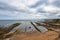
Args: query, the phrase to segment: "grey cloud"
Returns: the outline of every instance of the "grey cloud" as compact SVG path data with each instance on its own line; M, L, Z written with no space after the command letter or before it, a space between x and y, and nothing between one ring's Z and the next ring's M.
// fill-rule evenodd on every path
M60 0L57 0L52 3L52 4L57 7L60 7Z
M37 11L39 13L45 13L42 15L49 17L60 17L60 11L56 10L57 11L52 11L46 12L48 11L43 10L43 8L38 8ZM47 15L47 13L48 13L48 14ZM57 14L58 14L58 15L57 16Z
M35 8L39 6L40 5L41 5L45 3L47 5L48 5L48 1L46 0L40 0L36 2L36 3L29 6L31 8Z
M0 17L10 17L12 16L4 15L0 14Z
M1 3L0 1L0 10L4 10L13 11L19 11L17 10L13 7L12 7L5 3Z
M60 7L60 0L55 0L54 2L50 3L49 4L48 0L40 0L36 2L36 3L29 6L31 8L35 8L43 4L48 5L53 5L57 7Z
M5 3L0 2L0 10L7 11L12 11L10 12L14 11L21 12L25 12L25 10L16 8L16 7L11 6Z
M46 11L41 8L40 7L37 11L41 13L48 13Z

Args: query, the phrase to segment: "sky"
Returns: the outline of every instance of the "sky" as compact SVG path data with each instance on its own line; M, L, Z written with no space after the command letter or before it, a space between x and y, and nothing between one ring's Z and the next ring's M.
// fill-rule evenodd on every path
M60 0L0 0L0 20L11 20L9 19L15 20L19 20L23 19L24 20L29 19L27 20L34 19L49 19L60 18Z

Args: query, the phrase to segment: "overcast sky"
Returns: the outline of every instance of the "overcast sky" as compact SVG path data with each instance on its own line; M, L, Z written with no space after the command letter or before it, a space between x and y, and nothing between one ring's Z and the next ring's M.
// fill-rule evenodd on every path
M3 18L3 20L7 19L18 20L25 19L23 20L28 19L43 19L56 18L60 18L60 0L0 0L0 19L2 20Z

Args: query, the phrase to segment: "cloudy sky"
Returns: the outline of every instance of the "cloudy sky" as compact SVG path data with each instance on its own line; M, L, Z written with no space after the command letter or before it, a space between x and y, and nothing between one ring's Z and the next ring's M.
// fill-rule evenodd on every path
M49 19L56 18L60 18L60 0L0 0L0 20L3 19L3 20L7 19L18 20L25 19L23 20L28 19Z

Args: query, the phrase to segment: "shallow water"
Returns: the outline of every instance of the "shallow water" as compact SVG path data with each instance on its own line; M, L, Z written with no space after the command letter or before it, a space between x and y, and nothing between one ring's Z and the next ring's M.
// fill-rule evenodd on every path
M2 25L4 27L8 27L13 24L16 23L20 23L22 24L18 26L12 30L13 32L17 30L15 29L20 29L21 31L25 31L26 28L26 31L32 31L36 30L30 22L32 21L25 20L27 21L23 20L25 21L17 20L0 20L0 25ZM45 28L43 27L44 28L40 27L40 30L43 29ZM35 22L37 21L33 21L31 22ZM29 28L30 27L32 28Z
M15 23L20 23L22 24L17 27L13 29L17 29L18 28L21 29L23 31L25 31L25 27L27 31L31 30L35 30L35 29L30 23L30 21L26 21L14 20L0 20L0 25L4 27L9 27L11 25ZM31 27L31 29L28 28ZM14 31L15 30L13 30L13 31Z

